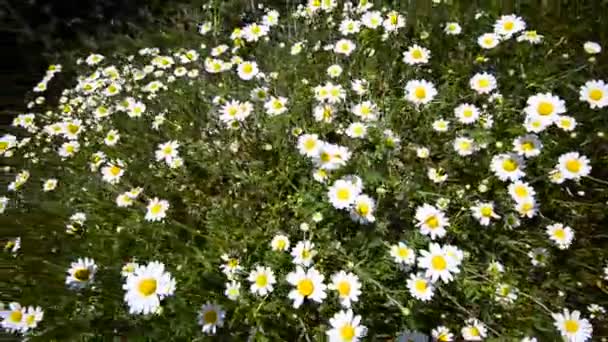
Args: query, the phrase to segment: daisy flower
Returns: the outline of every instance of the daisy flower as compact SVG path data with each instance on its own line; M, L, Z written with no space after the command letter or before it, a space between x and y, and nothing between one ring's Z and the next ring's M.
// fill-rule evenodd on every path
M473 139L466 137L458 137L454 140L453 144L454 150L461 156L466 156L471 155L477 150L477 146L474 141Z
M350 215L353 220L363 224L375 222L374 212L375 206L375 201L370 197L366 195L362 194L357 196L354 200L351 210Z
M411 80L406 83L405 89L405 93L406 99L416 105L425 104L429 103L437 94L437 91L432 83L428 81L424 80Z
M139 265L140 264L138 264L134 262L129 262L124 265L123 266L121 270L121 276L123 277L127 277L132 274L133 274Z
M415 250L409 247L403 242L399 242L399 243L390 247L390 254L393 258L395 263L402 265L414 265L416 260L416 254Z
M274 236L271 242L271 247L273 251L285 251L289 250L290 242L287 236L282 234L279 234Z
M602 50L601 45L595 42L589 41L588 41L583 44L583 47L586 53L591 54L599 54L601 51Z
M420 227L420 230L423 235L430 235L431 239L434 240L439 237L440 238L446 235L446 231L445 227L449 226L449 220L446 218L444 213L435 207L425 203L421 206L416 209L415 219L417 220L416 226Z
M392 12L387 13L387 18L384 20L383 25L384 29L388 32L394 32L401 28L405 27L405 19L402 15L395 11L390 11Z
M461 27L458 23L454 22L449 22L445 24L444 28L444 32L449 35L458 35L462 32L462 28Z
M360 30L361 23L357 20L349 19L351 18L346 18L340 23L339 28L340 33L345 36L358 33Z
M570 179L577 180L584 176L590 175L591 168L589 160L585 155L581 155L577 152L570 152L561 155L558 160L558 164L556 168L563 176L566 179Z
M475 91L479 94L486 94L490 93L497 88L497 83L496 78L492 75L488 73L484 72L485 73L478 73L473 76L469 82L470 88Z
M97 266L93 259L85 258L79 258L76 262L72 262L70 267L67 271L67 275L65 283L69 287L73 289L81 289L88 286L94 279L97 270Z
M76 154L79 150L80 148L80 144L76 141L68 141L70 142L66 142L61 145L58 151L59 156L64 157L64 158L71 157Z
M264 105L265 110L266 109L267 114L271 115L269 116L274 116L282 114L286 112L287 110L287 98L283 97L276 97L272 96Z
M361 96L365 95L368 91L368 83L366 80L362 79L356 79L351 82L351 88L357 95Z
M300 241L292 248L291 254L293 257L293 263L297 265L301 265L305 267L309 267L313 262L313 257L318 253L314 248L315 244L308 240Z
M537 213L538 209L538 206L534 198L528 198L528 199L520 201L521 202L516 202L516 206L515 208L521 217L525 217L530 218L534 217Z
M351 112L362 120L365 121L373 121L377 120L379 114L377 105L371 101L365 101L355 105L351 108Z
M417 275L412 273L407 281L407 287L411 295L415 298L422 301L429 301L433 297L434 291L434 287L431 281L427 278L420 274Z
M459 122L466 124L471 124L478 120L480 113L479 109L474 105L472 105L467 103L458 105L454 110L455 115Z
M355 199L360 193L361 189L351 182L343 179L338 179L340 180L335 181L333 185L329 187L328 191L328 195L329 199L333 206L337 209L344 209L348 208L353 204Z
M167 162L169 162L178 155L178 149L180 145L177 141L172 140L158 145L157 151L156 149L155 154L156 161L164 160Z
M357 315L355 316L352 310L351 310L337 312L329 321L332 328L326 332L330 342L358 342L364 338L367 332L367 328L360 324L361 320L361 316Z
M418 259L418 267L426 270L425 277L429 278L431 281L435 282L440 279L446 283L450 282L453 278L453 274L461 272L458 268L458 263L456 259L448 255L445 249L438 244L430 242L428 250L422 250L421 255Z
M316 121L318 122L331 123L335 117L335 115L337 111L335 107L329 104L320 104L322 105L317 105L313 110L313 115Z
M160 301L165 298L174 294L176 283L169 273L165 271L165 265L157 261L153 261L145 265L138 265L133 273L127 276L123 289L126 291L124 299L128 306L130 314L148 314L156 312L160 306Z
M478 37L477 41L478 45L484 49L491 49L495 47L499 44L500 40L500 38L497 34L493 33L486 33Z
M361 21L364 26L371 29L375 29L379 27L382 23L383 22L381 13L378 11L366 11L361 18Z
M336 78L340 76L341 75L343 71L342 67L336 64L334 64L327 68L327 72L328 76L332 78Z
M407 51L403 53L403 61L409 65L424 64L428 63L431 54L429 50L425 48L418 45L412 45Z
M524 110L529 117L533 119L538 119L547 124L553 123L557 116L566 112L566 108L565 101L550 93L540 93L528 98L527 102L527 106Z
M474 218L475 218L479 221L481 225L485 226L489 225L491 220L500 218L500 216L496 214L494 210L494 206L493 202L478 202L476 205L471 207L470 209Z
M531 199L534 201L535 191L528 183L521 181L516 181L508 186L508 192L512 199L517 203L523 202L527 201Z
M529 135L520 136L513 140L513 151L519 155L527 158L534 157L539 155L543 145L539 138L534 134L527 134Z
M512 304L518 297L517 293L517 289L507 284L503 283L499 283L495 291L496 300L501 303L504 304Z
M528 252L528 256L530 259L532 265L542 267L546 266L549 256L549 252L544 248L542 248L538 247L540 248L535 248L533 249Z
M439 132L447 132L449 128L449 121L442 119L437 119L439 120L435 120L432 125L434 131Z
M169 201L159 199L156 197L148 201L146 216L145 214L145 221L154 221L152 222L163 220L166 216L166 212L170 206Z
M293 290L288 293L288 298L292 299L294 308L299 308L305 299L310 299L320 304L326 297L326 286L323 282L325 277L312 267L306 271L300 266L297 266L295 271L288 274L286 278L287 282L294 286Z
M563 313L553 313L552 316L554 320L554 325L558 330L560 332L561 336L573 342L583 342L591 339L593 328L589 321L587 319L581 318L580 312L575 310L571 312L567 309L563 309Z
M274 273L271 268L262 266L256 266L256 269L250 272L248 279L251 284L250 289L251 293L261 296L265 296L273 291L274 287L272 286L276 283L276 279Z
M537 31L533 30L527 30L529 31L525 31L515 39L519 42L525 41L533 45L541 43L544 37L544 36L537 33Z
M120 138L120 136L117 130L110 130L106 135L106 136L104 139L104 143L108 146L115 146L119 140Z
M432 328L431 334L435 341L440 342L449 342L453 341L454 336L447 327L443 326L439 326L433 329Z
M105 181L111 184L117 184L120 180L120 179L124 174L123 164L119 159L118 161L109 163L105 166L101 168L102 178Z
M429 168L427 172L427 174L428 178L434 182L439 184L444 182L448 179L448 174L441 168L435 169L437 168Z
M589 103L590 108L595 109L600 109L608 106L608 84L601 80L592 80L586 82L580 89L579 93L580 95L580 100Z
M256 62L250 61L244 61L237 66L237 73L239 77L243 80L250 80L256 76L258 74L259 70Z
M199 313L199 317L198 322L202 328L202 332L208 334L213 335L216 333L216 329L222 327L224 323L225 313L219 305L215 304L205 303L202 307Z
M367 132L367 127L364 123L360 122L354 122L350 124L346 130L346 135L347 135L352 138L363 138L366 136Z
M461 329L461 333L465 341L482 341L487 335L487 328L483 323L476 319L471 318L465 322L465 326Z
M29 306L25 312L23 318L23 324L25 325L25 329L29 330L33 329L37 327L38 323L42 321L44 314L44 313L41 307L37 307Z
M23 332L27 330L27 328L23 320L26 309L16 302L11 302L8 307L9 311L0 312L0 317L3 319L1 323L2 328L10 333L17 332Z
M52 191L56 189L58 183L57 179L48 179L44 181L43 186L43 191L46 192Z
M356 47L355 43L350 40L346 39L340 39L335 43L334 50L335 53L340 54L347 56L348 56L354 51Z
M560 223L555 223L546 227L546 232L549 237L558 247L558 248L563 250L569 248L574 238L574 230L571 228Z
M496 22L494 26L494 32L504 37L509 38L514 34L524 30L526 25L522 18L512 14L510 15L504 15L499 18Z
M564 131L569 132L573 131L576 127L577 123L576 119L570 116L562 115L560 115L556 117L555 122L556 126Z
M242 270L242 266L241 266L238 258L233 256L231 256L228 254L223 254L221 257L222 261L225 263L221 265L220 268L225 275L231 280L234 276L236 274Z
M346 273L345 271L341 271L331 276L331 284L327 287L331 290L337 291L341 305L346 308L351 308L351 302L357 302L358 298L361 293L361 284L358 277L352 272Z
M226 289L224 293L228 299L232 300L233 301L237 300L240 296L240 292L241 284L234 280L230 281L232 282L226 283Z
M508 154L501 154L495 155L492 159L490 168L499 179L503 181L515 181L525 176L524 170L525 166L523 159L519 156L515 154L510 153Z

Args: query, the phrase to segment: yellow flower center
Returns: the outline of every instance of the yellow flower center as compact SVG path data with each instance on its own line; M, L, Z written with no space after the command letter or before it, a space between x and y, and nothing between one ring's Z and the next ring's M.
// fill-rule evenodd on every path
M249 63L248 63L243 66L243 73L244 71L247 75L248 74L253 72L253 66Z
M420 49L416 49L412 51L412 57L415 59L421 59L423 56L422 51Z
M268 283L268 279L266 275L265 274L261 274L257 276L256 281L255 281L257 286L263 288L261 287L265 287Z
M309 139L304 142L304 147L308 152L316 147L316 141L313 139Z
M311 253L309 249L304 248L301 253L302 260L303 259L309 259L311 257Z
M441 271L446 269L447 265L447 263L444 257L439 255L437 255L431 258L431 264L434 270L436 270Z
M371 108L368 106L362 106L361 108L361 112L362 116L369 116L367 115L371 114Z
M417 281L416 279L414 286L417 291L422 292L426 291L427 287L427 283L426 281L422 279L418 279Z
M490 81L488 79L484 78L480 79L479 78L478 85L481 88L485 88L489 86L490 85Z
M565 238L565 233L564 229L557 229L554 231L554 235L557 239L561 240L564 240Z
M471 143L467 141L464 141L460 142L459 146L461 150L465 150L465 151L470 149L471 147Z
M493 45L494 41L495 40L491 37L485 37L483 41L486 46L488 46Z
M70 154L74 153L75 149L76 148L72 145L68 145L66 148L66 152Z
M338 284L337 289L338 292L341 297L345 297L349 295L350 293L351 288L350 284L346 281L343 281Z
M533 203L529 202L527 202L523 204L522 203L521 212L525 213L531 211L534 207Z
M548 102L541 102L538 106L537 111L540 115L545 116L552 114L554 110L554 106L552 103Z
M160 203L156 203L158 204L154 204L150 209L150 212L155 215L160 213L162 211L162 207Z
M475 336L480 336L480 333L478 329L476 328L478 327L471 327L470 330L470 335Z
M526 141L527 142L523 142L521 146L523 151L527 151L526 152L530 151L534 149L534 144L532 142Z
M115 165L113 165L110 169L110 173L114 176L118 176L121 171L121 168Z
M4 151L8 149L9 143L4 141L0 141L0 151Z
M314 285L312 281L310 279L306 278L302 280L297 284L297 290L299 294L305 297L309 296L313 293L314 289Z
M274 101L272 107L273 105L273 108L278 110L279 109L283 108L283 104L279 101Z
M331 161L331 156L330 154L326 152L322 152L320 155L320 159L323 163L327 163Z
M27 315L25 320L27 325L30 326L34 324L36 319L35 315Z
M352 341L355 336L355 331L354 327L350 324L347 324L340 328L340 335L343 341Z
M337 190L336 196L339 200L344 201L348 200L350 197L350 193L349 189L345 188L344 188Z
M512 159L508 158L510 159L505 159L502 164L503 169L506 171L511 172L515 171L518 167L518 165L516 161Z
M414 94L417 99L421 100L425 98L426 98L426 91L424 87L418 87L417 89L416 87Z
M357 211L361 216L365 216L370 212L370 208L368 204L366 203L359 203L357 206Z
M433 215L431 216L425 220L426 225L427 225L432 229L434 229L438 227L439 225L439 221L436 215Z
M594 101L598 101L602 99L604 95L603 96L603 92L599 89L592 89L589 93L589 98L593 100Z
M203 314L203 321L207 324L214 324L216 323L218 319L218 315L216 311L214 310L209 310Z
M12 322L20 322L22 318L23 314L21 310L16 310L18 311L12 311L9 316L9 320Z
M493 212L492 208L488 207L482 207L480 211L482 216L485 217L491 217L493 213Z
M390 15L390 23L393 25L397 25L398 23L398 16L394 14Z
M565 165L567 170L573 173L577 173L581 170L582 164L579 160L575 159L571 159L573 160L568 160Z
M141 280L138 285L138 290L141 294L145 296L149 296L155 293L157 288L157 283L156 279L151 278L148 278Z
M579 324L577 321L570 319L571 320L566 320L564 323L564 327L567 333L576 333L579 329Z
M409 255L409 249L404 247L402 247L398 249L398 253L399 257L404 258L408 257Z
M465 109L463 112L463 116L467 118L469 118L473 115L473 111L470 109Z
M564 119L560 120L560 123L562 127L567 128L571 127L571 121L568 119Z
M503 25L504 30L509 31L511 31L514 27L514 23L511 21L507 21L509 22L505 22Z
M364 131L363 127L361 126L357 126L355 127L354 127L353 131L355 134L356 135L361 136L359 135L363 135Z
M281 239L277 241L277 249L281 250L285 249L286 245L286 241L282 239Z
M520 185L515 188L515 194L519 197L526 197L528 194L528 192L525 186Z
M228 261L228 267L233 269L237 267L239 263L238 259L235 259L233 258Z
M90 273L89 269L83 268L84 269L79 269L74 272L74 278L75 278L80 281L85 281L89 279L90 275Z

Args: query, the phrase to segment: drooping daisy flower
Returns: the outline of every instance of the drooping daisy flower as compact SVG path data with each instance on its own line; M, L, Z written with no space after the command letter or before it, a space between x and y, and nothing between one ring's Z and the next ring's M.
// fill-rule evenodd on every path
M415 298L424 301L429 301L433 297L434 291L434 287L431 281L427 278L420 274L417 275L412 273L407 281L407 287L411 295Z
M349 308L351 307L351 302L357 302L358 298L361 293L361 284L358 277L352 272L346 273L345 271L341 271L331 276L331 284L327 287L331 290L337 291L341 305L344 307Z
M361 96L365 95L368 91L368 82L364 79L356 79L351 82L351 88L357 95Z
M243 80L250 80L256 76L258 74L259 70L256 62L252 61L245 61L240 63L237 67L237 73L239 77Z
M546 227L546 232L549 237L559 248L563 250L569 248L574 238L574 230L571 228L560 223L555 223Z
M465 322L465 326L461 329L461 333L465 341L482 341L487 335L487 329L485 325L477 319L471 318Z
M424 80L411 80L406 83L405 89L405 93L406 99L416 105L425 104L429 103L437 94L437 91L432 83L428 81Z
M147 314L154 313L160 306L160 302L165 298L174 294L176 283L169 273L165 271L165 265L157 261L153 261L145 265L138 265L133 273L127 276L126 281L122 288L126 291L124 298L129 307L130 314Z
M588 81L581 87L579 92L581 101L584 101L589 103L590 108L595 109L600 109L608 106L608 85L602 80L592 80Z
M520 136L516 138L513 142L513 151L519 155L523 156L527 158L538 156L543 146L540 140L537 135L531 134L527 134L529 135Z
M528 98L527 102L527 106L524 110L527 115L532 119L538 119L547 124L553 123L557 116L566 112L566 108L565 101L550 93L540 93Z
M402 265L414 265L416 260L416 251L409 247L403 242L399 242L399 243L390 247L390 254L393 258L396 263Z
M15 302L9 303L8 311L0 312L0 317L3 319L1 323L2 328L10 333L17 332L23 332L27 330L27 328L23 320L26 308L22 307L19 303Z
M469 104L465 103L461 104L454 109L454 113L459 122L466 124L471 124L478 120L480 113L479 109L474 105Z
M375 222L374 212L375 208L375 202L370 196L363 194L359 194L354 200L350 213L351 218L355 221L364 224L368 223Z
M289 249L290 243L289 239L286 235L280 234L274 236L271 242L271 246L272 250L277 251L286 251Z
M326 332L330 342L356 342L361 341L367 332L367 328L360 324L361 320L361 316L357 315L355 316L352 310L350 310L337 312L329 321L332 328Z
M489 73L483 72L485 73L477 73L471 78L469 82L471 89L475 91L479 94L486 94L490 93L495 90L497 86L497 82L495 77Z
M416 211L415 217L417 221L416 226L420 227L421 233L425 235L430 235L431 239L434 240L439 237L440 238L446 235L446 231L445 227L449 226L449 220L442 211L431 205L425 203L417 208Z
M403 53L403 61L409 65L424 64L428 63L431 54L429 50L425 48L415 44L415 45L411 46L407 51Z
M67 275L65 283L69 287L75 289L81 289L88 286L94 279L97 270L97 266L93 259L85 258L79 258L76 262L72 262L70 267L67 271Z
M300 266L297 266L295 271L288 274L286 278L287 282L294 286L294 289L288 294L288 298L292 299L294 308L299 308L305 299L310 299L320 304L326 297L326 286L323 282L325 277L312 267L306 271Z
M491 49L495 47L499 44L500 40L500 38L497 34L493 33L486 33L478 37L477 41L479 46L483 48L484 49Z
M504 15L499 18L496 22L494 26L494 32L504 37L509 38L514 34L519 32L525 29L526 25L522 18L512 14L510 15Z
M437 328L433 329L432 328L431 334L435 341L440 342L449 342L453 341L454 336L453 335L447 327L443 326L438 326Z
M445 24L444 28L444 32L449 35L457 35L461 33L462 32L462 28L461 27L458 23L454 22L449 22Z
M492 159L490 168L499 179L503 181L515 181L525 176L524 170L525 166L523 159L517 155L509 153L510 154L501 154L495 155Z
M169 201L159 199L155 197L148 202L146 215L145 216L145 220L150 221L160 221L166 217L166 212L170 206Z
M356 47L355 43L350 40L346 39L339 39L335 44L334 48L334 52L338 54L342 54L346 56L348 56L354 51Z
M199 313L199 318L198 322L202 328L202 332L207 334L214 335L217 329L222 327L224 322L225 313L219 305L215 304L206 303L202 307Z
M291 254L293 257L293 263L297 265L301 265L305 267L309 267L313 263L313 259L317 252L314 248L315 244L308 240L303 241L299 241L292 249Z
M329 187L328 191L328 195L329 199L333 206L337 209L344 209L349 208L361 191L361 189L351 182L344 179L340 179L335 181L333 185Z
M224 292L227 298L234 301L238 299L240 296L240 292L241 284L234 280L230 281L232 282L226 283L226 288L225 292Z
M571 312L567 309L563 309L563 313L553 313L552 316L554 320L554 324L562 336L572 342L583 342L591 339L593 331L593 327L587 319L581 318L580 312L576 310Z
M458 260L448 255L445 249L438 244L430 242L428 250L422 250L419 258L418 259L418 267L426 270L425 276L435 282L439 279L446 283L450 282L453 278L453 274L461 272L458 268Z
M581 155L577 152L570 152L561 155L558 160L558 164L556 168L561 174L566 179L570 179L577 180L585 176L589 175L591 168L589 160L585 155Z
M261 296L265 296L273 291L274 287L272 286L276 283L276 279L274 273L271 268L262 266L256 266L255 270L251 271L248 277L248 279L251 283L250 289L251 293Z
M477 146L475 143L473 139L466 137L457 137L454 141L453 146L455 151L461 156L466 156L471 155L477 150Z
M485 226L489 225L491 220L500 218L500 216L496 214L494 210L494 206L493 202L479 202L470 208L473 216L475 218L479 221L481 225Z

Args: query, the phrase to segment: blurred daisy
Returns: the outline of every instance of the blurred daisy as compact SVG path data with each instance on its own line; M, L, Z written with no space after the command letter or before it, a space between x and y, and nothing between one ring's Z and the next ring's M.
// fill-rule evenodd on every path
M228 299L235 301L236 300L240 297L240 292L241 284L234 280L230 281L232 282L226 283L226 289L224 293Z
M471 78L469 82L471 89L475 91L479 94L486 94L490 93L497 88L497 82L495 77L489 73L483 72L485 73L477 73Z
M248 277L248 279L251 283L250 289L251 293L261 296L265 296L273 291L274 287L272 286L276 283L276 279L274 273L271 268L262 266L256 266L255 270L251 271Z
M325 292L326 286L323 282L325 277L312 267L306 271L300 266L297 266L295 271L288 274L286 278L287 282L296 287L288 293L288 298L292 299L294 308L299 308L305 299L310 299L320 304L327 296Z
M589 41L588 41L583 44L584 51L589 54L599 54L601 51L602 50L601 45L595 42Z
M362 120L365 121L373 121L377 120L378 116L378 109L376 104L371 101L366 101L357 104L352 107L351 112Z
M351 34L355 34L359 32L361 24L358 20L354 20L347 18L340 23L339 30L342 35L346 36Z
M608 84L601 80L592 80L586 82L580 89L579 93L580 95L580 100L589 103L590 108L595 109L600 109L608 106Z
M444 182L448 179L448 174L441 168L429 168L427 172L427 174L428 178L434 182L439 184Z
M26 308L22 307L19 303L15 302L10 302L8 308L10 310L0 312L0 316L3 320L2 319L1 325L3 329L10 333L19 332L23 332L27 330L27 326L25 325L23 320Z
M301 265L305 267L309 267L313 263L313 259L317 252L314 248L315 244L308 240L303 241L299 241L292 249L291 254L293 257L293 263L297 265Z
M535 195L535 191L528 183L521 181L516 181L508 186L508 192L511 197L514 201L518 203L527 201L531 199L533 200Z
M425 48L418 45L412 45L403 55L403 61L409 65L424 64L428 63L431 54L429 50Z
M405 19L402 15L395 11L390 11L392 12L387 13L387 18L384 20L383 25L384 29L388 32L394 32L401 28L405 27Z
M121 275L122 277L126 277L134 273L137 268L139 266L137 263L133 262L128 262L122 267L121 271Z
M361 20L362 24L366 27L371 29L375 29L379 27L382 23L383 22L381 13L378 11L367 11L362 15Z
M352 310L350 310L337 312L329 321L332 328L326 332L330 342L357 342L363 339L367 332L366 327L360 324L361 320L361 316L353 314Z
M120 178L124 175L124 171L123 164L120 160L115 161L117 162L112 162L101 168L102 178L105 181L111 184L117 184L120 180Z
M406 83L405 89L405 93L406 99L416 105L425 104L429 103L437 94L437 91L432 83L425 80L411 80Z
M523 159L517 155L509 153L510 154L501 154L495 155L492 159L490 168L499 179L503 181L515 181L525 176L524 170L525 166Z
M339 39L335 44L334 48L334 52L338 54L342 54L348 56L355 50L356 46L353 42L347 39Z
M331 290L334 290L338 292L339 299L342 306L347 308L351 308L351 302L357 302L358 298L361 293L361 284L358 277L352 272L346 273L345 271L341 271L331 276L331 284L327 287Z
M530 31L525 31L515 39L519 42L525 41L533 45L541 43L544 37L544 36L537 33L537 31L533 30L528 30Z
M527 106L524 110L526 114L532 118L537 118L546 123L553 123L557 116L558 115L565 113L566 109L565 102L557 96L550 93L540 93L528 98L527 102Z
M104 143L108 146L115 146L119 140L120 138L120 136L117 130L110 130L106 135L106 136L104 139Z
M395 263L405 265L414 265L416 260L416 251L409 247L403 242L399 242L399 243L390 247L390 254L393 258Z
M556 167L565 179L572 179L577 180L584 176L590 175L591 168L589 160L585 155L581 155L577 152L570 152L561 155L558 160L558 164Z
M513 142L513 151L519 155L523 156L527 158L538 156L543 146L539 138L534 134L527 134L529 135L520 136L516 138Z
M494 210L494 206L493 202L479 202L470 208L473 216L475 218L479 221L481 225L485 226L489 225L491 220L500 218L500 216L496 214Z
M250 61L245 61L240 63L237 67L237 73L239 77L243 80L250 80L256 76L258 74L259 70L256 62Z
M271 116L279 115L285 113L287 110L287 98L283 97L276 97L272 96L264 105L264 109L265 108L267 113Z
M486 33L478 37L477 42L479 46L485 49L491 49L495 47L499 44L500 40L499 36L497 34L493 33Z
M97 266L93 259L85 258L79 258L76 262L72 262L70 267L67 271L67 275L65 283L69 287L75 289L81 289L88 286L94 279L97 270Z
M43 186L43 191L46 192L52 191L56 189L58 183L57 179L48 179L44 181Z
M457 35L461 33L462 32L462 28L461 27L458 23L454 22L450 22L446 23L444 28L444 32L449 35Z
M346 209L352 205L356 197L360 194L361 189L351 182L343 179L338 179L340 180L335 181L333 185L329 187L328 191L328 195L329 199L333 206L337 209Z
M453 274L461 272L460 271L457 266L457 260L451 257L446 253L445 249L438 244L430 242L428 250L422 250L419 258L418 259L418 267L426 270L425 277L429 278L431 281L435 282L440 279L446 283L450 282L453 278Z
M158 147L155 153L155 157L157 161L164 160L169 162L178 155L178 149L180 145L177 141L173 140L158 145Z
M429 301L432 297L434 293L434 287L430 280L425 277L421 274L417 275L412 273L407 281L407 287L409 291L410 295L417 299L424 301Z
M569 248L574 238L574 233L573 229L560 223L555 223L546 227L546 232L549 237L559 248L563 250Z
M224 323L225 313L219 305L207 303L202 306L200 313L198 322L202 328L202 332L207 334L214 335L217 329L222 327Z
M332 78L336 78L340 76L342 74L343 70L339 65L335 64L327 68L327 72L328 76Z
M224 262L220 267L220 268L225 275L230 279L231 279L235 276L234 275L241 271L243 269L240 263L238 258L230 255L228 254L224 254L220 257Z
M321 147L322 143L318 138L318 134L302 134L298 139L298 147L299 153L306 156L311 157L317 156Z
M123 288L126 292L123 298L129 307L130 314L148 314L156 312L160 305L160 301L165 298L174 294L176 283L169 273L165 271L165 265L159 262L154 261L144 265L139 265L132 274L128 275Z
M555 119L555 123L557 127L567 132L571 132L572 131L576 128L577 124L577 123L576 119L570 116L563 115L560 115Z
M437 119L439 120L435 120L432 125L433 129L434 130L438 132L447 132L449 128L449 121L442 119Z
M271 247L273 251L285 251L289 250L290 242L287 236L282 234L279 234L274 236L271 242Z
M530 259L532 265L542 267L546 266L549 257L549 253L548 252L545 248L542 248L538 247L540 248L535 248L531 250L528 252L528 256Z
M467 103L458 105L454 110L455 115L459 122L465 124L471 124L475 122L479 117L479 109L474 105L469 104Z
M552 316L554 320L554 325L558 330L562 337L574 342L583 342L591 339L593 328L589 321L587 319L581 318L580 312L575 310L571 312L567 309L563 309L563 313L553 313Z
M494 26L494 32L498 34L507 38L511 37L512 35L525 29L526 25L522 18L512 14L510 15L504 15L499 18L496 22Z
M499 283L495 291L495 297L497 301L503 304L512 304L518 297L517 293L517 289L507 284L503 283Z
M44 316L44 313L41 307L37 307L29 306L25 312L23 318L23 323L25 327L25 329L30 330L36 328L39 322L41 322Z
M446 232L446 228L449 224L449 220L446 218L444 213L435 207L425 203L421 206L416 209L415 219L417 220L416 226L420 227L420 230L423 235L429 235L432 240L445 236Z
M364 224L372 222L375 222L374 212L375 206L375 201L370 197L366 195L362 194L356 197L353 203L350 214L352 219L357 222Z
M477 147L473 139L472 139L465 137L457 137L454 141L453 146L455 151L461 156L467 156L472 154L476 151Z
M350 124L346 130L346 135L347 135L352 138L363 138L366 136L367 132L367 127L364 123L360 122L355 122Z
M453 341L454 336L453 335L447 327L443 326L439 326L436 328L432 329L431 334L434 339L434 341L439 342L449 342Z
M150 221L160 221L166 217L166 212L170 205L168 201L159 199L155 197L148 202L146 215L145 216L145 220Z
M471 318L465 322L465 326L461 329L461 333L465 341L482 341L487 335L487 329L483 323L476 319Z

